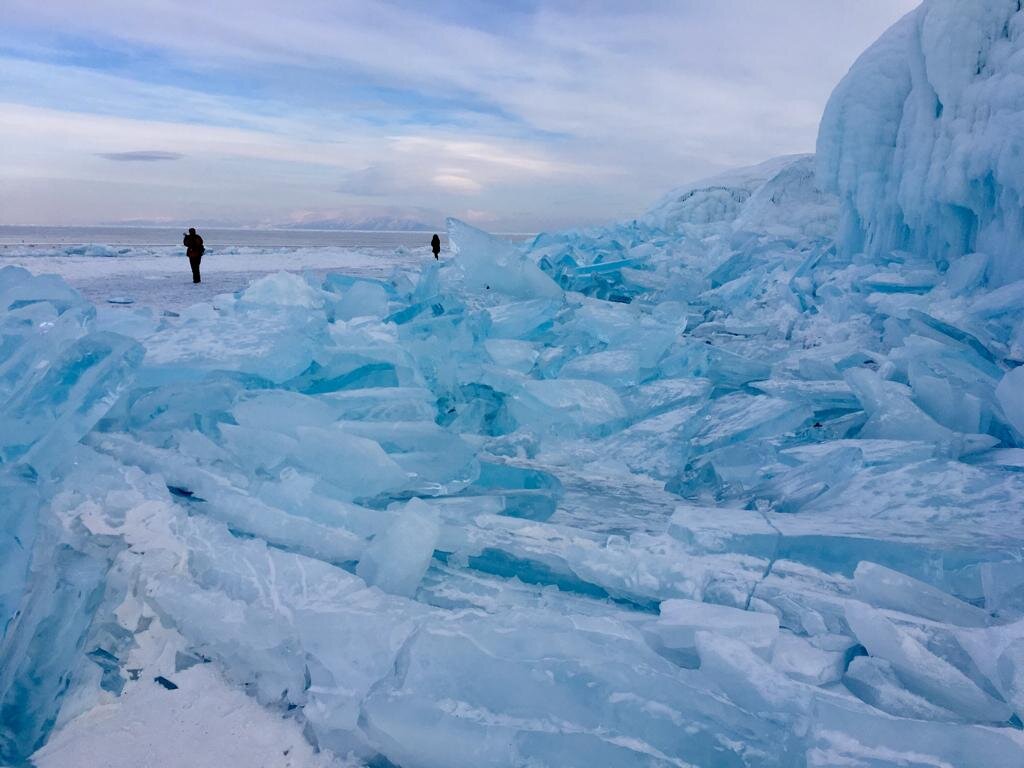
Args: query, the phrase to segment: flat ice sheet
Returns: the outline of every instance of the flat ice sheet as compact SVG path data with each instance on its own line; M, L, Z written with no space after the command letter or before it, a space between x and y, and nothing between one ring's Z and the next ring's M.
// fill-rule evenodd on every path
M209 244L201 266L203 283L192 284L190 268L183 247L107 246L110 256L68 254L65 246L0 245L0 267L11 265L24 267L35 274L57 274L97 305L112 304L111 299L132 299L134 305L176 311L199 302L209 302L217 294L238 292L259 276L277 271L312 272L320 277L332 272L381 278L389 275L395 268L410 267L432 258L428 247L409 250L331 247L219 247Z

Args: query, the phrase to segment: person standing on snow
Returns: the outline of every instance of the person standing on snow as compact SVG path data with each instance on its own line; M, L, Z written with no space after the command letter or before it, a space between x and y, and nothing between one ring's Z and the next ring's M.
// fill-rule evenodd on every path
M439 254L441 246L439 236L436 234L434 234L431 240L431 246L435 259L435 260L439 260Z
M193 283L197 284L201 282L200 271L200 265L202 256L205 251L204 245L202 237L197 234L195 228L189 228L188 233L183 236L183 245L187 248L187 253L193 276Z

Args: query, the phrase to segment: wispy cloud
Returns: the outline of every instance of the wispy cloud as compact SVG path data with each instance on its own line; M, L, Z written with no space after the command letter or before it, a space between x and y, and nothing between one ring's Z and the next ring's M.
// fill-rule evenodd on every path
M111 152L97 153L98 156L108 160L120 162L147 162L170 161L182 159L184 155L180 153L155 150L141 150L137 151Z

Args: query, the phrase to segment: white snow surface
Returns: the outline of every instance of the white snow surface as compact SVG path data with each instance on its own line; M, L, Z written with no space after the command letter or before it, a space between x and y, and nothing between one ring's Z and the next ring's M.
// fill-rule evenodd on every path
M150 676L128 684L120 696L97 703L61 727L50 741L32 757L36 768L140 768L181 768L222 768L229 765L260 766L271 768L354 768L362 764L314 750L294 720L285 719L263 707L238 688L228 685L215 670L204 664L168 676L179 688L170 691L153 681L151 665L141 669Z

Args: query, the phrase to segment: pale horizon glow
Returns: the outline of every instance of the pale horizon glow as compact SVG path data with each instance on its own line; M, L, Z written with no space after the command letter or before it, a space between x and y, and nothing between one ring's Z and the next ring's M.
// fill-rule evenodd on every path
M79 225L127 222L253 226L326 219L396 218L434 225L449 214L496 230L527 231L597 223L636 216L671 187L731 167L755 163L777 155L813 151L818 121L831 90L863 50L918 0L743 0L618 3L586 3L515 0L496 7L457 0L410 2L306 0L287 7L264 0L224 0L194 8L164 0L46 0L6 0L0 38L0 225Z

